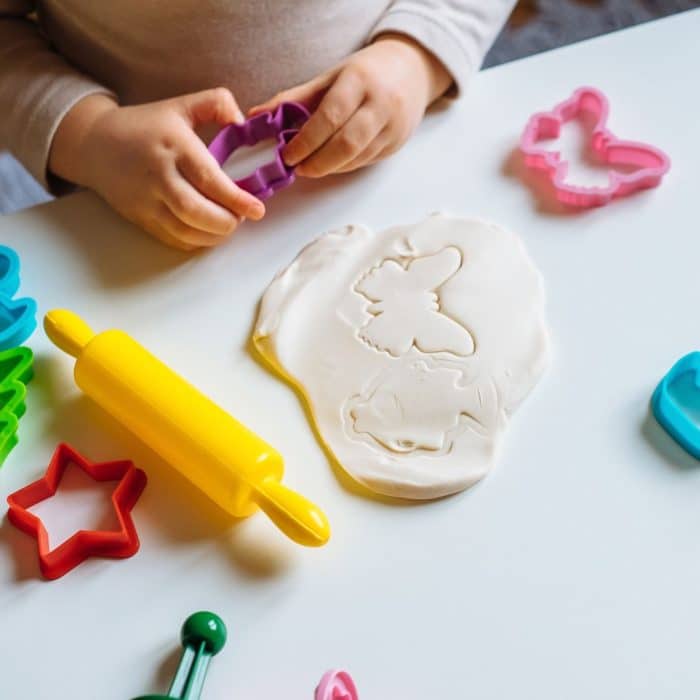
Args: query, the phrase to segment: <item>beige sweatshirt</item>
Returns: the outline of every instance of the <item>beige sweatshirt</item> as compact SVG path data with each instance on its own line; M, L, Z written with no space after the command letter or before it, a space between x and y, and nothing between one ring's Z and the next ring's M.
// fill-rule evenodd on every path
M281 90L313 78L384 31L397 31L411 36L436 55L451 73L459 90L463 89L515 4L515 0L267 0L0 0L0 148L8 148L45 187L48 155L53 135L64 114L80 99L92 93L110 92L123 104L141 103L222 85L229 87L244 110Z

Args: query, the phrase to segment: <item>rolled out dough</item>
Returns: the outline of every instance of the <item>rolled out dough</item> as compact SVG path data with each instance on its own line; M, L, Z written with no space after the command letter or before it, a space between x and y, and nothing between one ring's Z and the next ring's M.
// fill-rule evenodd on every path
M517 236L489 223L436 214L417 224L392 228L377 234L359 225L329 232L305 248L292 263L273 280L263 297L254 333L254 344L266 360L305 395L320 436L341 467L357 480L379 494L415 499L430 499L460 491L482 478L492 466L511 413L537 382L547 365L549 342L545 323L543 281Z

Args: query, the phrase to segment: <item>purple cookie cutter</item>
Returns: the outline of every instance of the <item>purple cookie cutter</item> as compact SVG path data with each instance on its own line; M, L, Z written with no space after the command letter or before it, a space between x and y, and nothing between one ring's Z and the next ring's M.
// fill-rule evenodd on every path
M265 112L258 114L241 124L231 124L223 128L216 136L209 146L209 150L222 167L232 153L242 146L251 146L270 138L276 139L277 144L274 160L261 166L245 177L234 181L238 186L260 199L267 199L276 192L294 183L294 168L285 164L282 157L282 149L298 132L301 127L308 119L310 114L304 106L295 102L280 103L274 112Z

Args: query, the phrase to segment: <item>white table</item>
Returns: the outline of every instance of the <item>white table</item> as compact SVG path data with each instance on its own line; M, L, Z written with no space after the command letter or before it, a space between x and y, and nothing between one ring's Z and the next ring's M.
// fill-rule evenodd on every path
M142 542L140 554L126 561L93 561L54 583L38 581L32 540L3 522L0 552L0 586L2 697L14 700L119 700L163 689L175 662L176 636L186 614L202 607L218 611L229 624L232 641L212 666L205 698L311 698L314 685L327 667L344 666L356 676L362 700L494 699L696 698L700 684L700 469L648 417L648 400L656 382L677 358L700 343L700 316L697 312L700 235L698 220L700 10L481 73L464 102L429 118L411 143L394 159L367 172L321 185L301 183L272 201L266 222L245 226L228 245L209 254L188 257L151 242L86 193L0 220L0 240L22 254L24 293L36 295L42 312L57 306L73 307L99 328L123 327L283 452L288 465L286 482L325 507L335 532L327 548L307 551L285 540L261 514L234 528L76 390L70 376L70 363L38 331L30 342L38 357L19 445L0 472L0 497L41 475L55 445L64 439L95 459L129 456L149 472L150 483L134 514ZM520 232L546 279L556 356L549 374L515 417L499 467L479 485L458 497L418 506L389 506L356 495L333 474L292 392L257 363L246 346L258 299L273 274L320 231L353 221L379 227L418 219L437 209L484 216ZM531 112L552 106L582 83L599 86L611 97L613 130L666 148L673 158L673 170L659 189L578 216L543 211L507 163L523 124Z

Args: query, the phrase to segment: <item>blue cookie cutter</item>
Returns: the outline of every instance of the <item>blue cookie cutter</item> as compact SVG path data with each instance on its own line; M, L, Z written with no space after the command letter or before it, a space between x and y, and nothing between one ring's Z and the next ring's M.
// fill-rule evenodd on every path
M19 259L15 251L5 246L0 246L0 351L9 349L19 346L34 332L36 325L37 304L33 298L27 298L13 299L20 286L20 266Z
M700 352L695 351L680 359L661 380L652 397L651 406L653 414L659 423L673 439L695 458L700 459Z
M20 265L19 258L15 251L8 247L0 245L0 295L11 297L18 291L20 282Z

